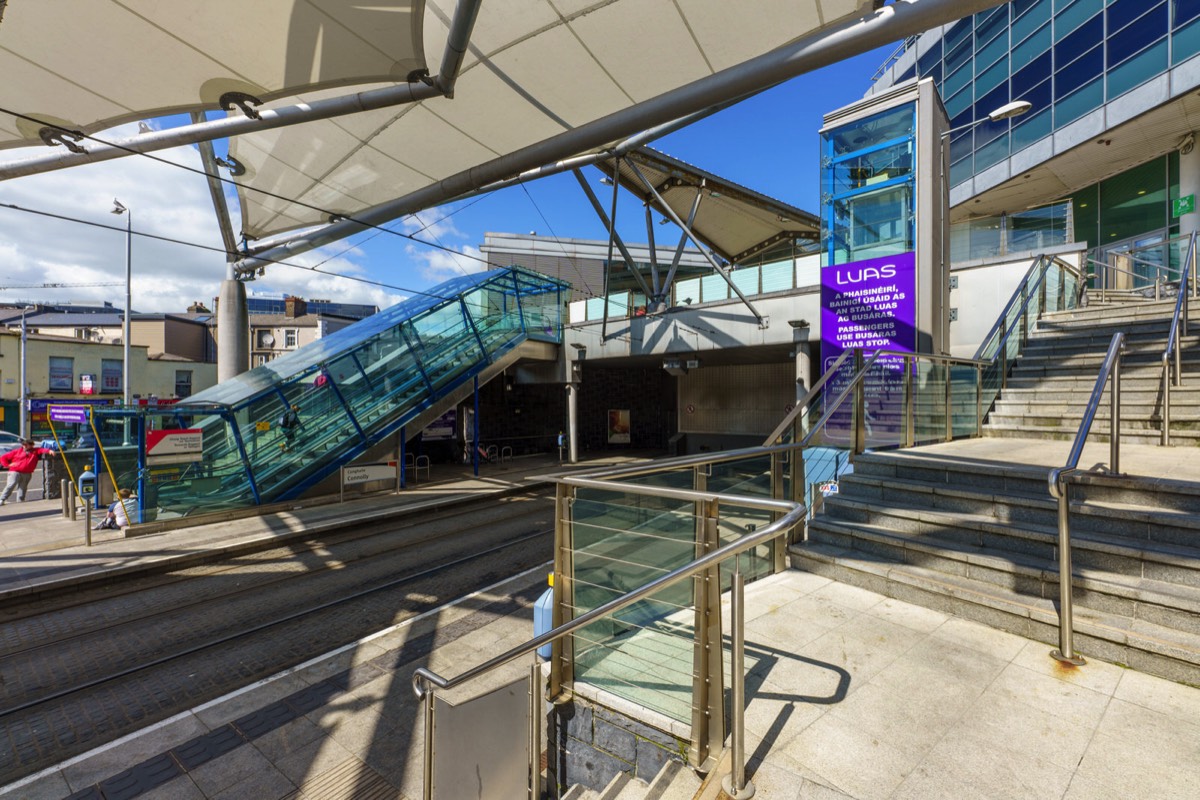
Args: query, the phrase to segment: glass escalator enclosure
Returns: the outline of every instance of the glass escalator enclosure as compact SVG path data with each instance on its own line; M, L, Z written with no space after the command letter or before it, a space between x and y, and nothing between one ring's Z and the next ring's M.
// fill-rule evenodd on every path
M196 461L156 466L152 456L145 475L161 515L183 515L293 499L392 434L528 339L560 344L563 307L570 285L524 269L508 268L454 278L372 316L188 398L170 411L147 415L150 426L168 426L167 416L186 418L189 427L203 431L203 453ZM277 420L293 405L300 420L290 441L285 441Z

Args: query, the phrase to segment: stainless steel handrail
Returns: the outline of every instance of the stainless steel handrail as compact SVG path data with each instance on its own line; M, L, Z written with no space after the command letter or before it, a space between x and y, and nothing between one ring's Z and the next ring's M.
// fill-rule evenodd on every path
M657 592L696 575L722 562L787 533L804 519L807 509L802 503L697 491L644 486L636 484L600 481L581 477L561 478L564 484L653 496L667 496L677 499L719 504L725 503L783 512L781 517L767 525L602 605L576 618L486 661L452 678L443 677L424 667L416 669L411 680L414 693L421 702L430 703L430 687L448 690L496 669L576 631L599 619L619 611ZM732 666L734 696L744 696L744 665L735 660ZM735 743L744 742L744 708L732 708ZM744 764L734 766L735 781L744 778ZM733 601L741 608L741 597L733 597ZM427 769L426 791L429 786Z
M1186 258L1180 276L1180 285L1173 314L1166 348L1162 356L1162 417L1161 446L1168 446L1170 442L1170 394L1172 384L1178 386L1182 383L1180 331L1182 321L1182 335L1186 337L1189 312L1189 297L1195 290L1194 282L1189 292L1188 285L1193 267L1197 235L1194 231L1190 236ZM1172 382L1171 375L1172 356L1174 367L1174 378Z
M880 355L982 368L990 366L994 362L970 358L891 350L876 350L851 378L836 400L831 404L827 404L826 409L836 409L847 396L856 383L877 360ZM797 417L815 398L848 357L854 354L855 350L846 350L830 367L804 399L769 436L762 447L749 448L744 451L769 452L773 442L778 442ZM820 428L831 412L827 410L817 424L813 425L805 441L809 440L812 432Z
M836 374L847 359L853 355L853 350L847 348L825 371L814 385L807 393L801 402L792 410L769 436L763 444L767 446L778 441L793 424L796 417L803 414L813 400L818 396L832 376Z
M1073 647L1073 578L1069 522L1070 477L1078 471L1078 463L1099 407L1106 383L1110 383L1110 457L1109 472L1119 474L1120 418L1120 358L1125 346L1125 333L1117 332L1113 336L1103 364L1098 375L1066 463L1062 466L1051 470L1048 475L1049 493L1058 500L1058 533L1060 600L1059 649L1052 652L1052 656L1060 661L1078 665L1086 662L1077 656Z
M998 316L996 321L982 339L980 345L975 354L975 358L980 358L989 341L996 334L1004 327L1010 310L1014 307L1022 297L1026 297L1026 305L1032 295L1026 288L1034 271L1039 269L1048 258L1043 254L1035 257L1031 265L1017 286L1012 295ZM1001 352L998 347L997 353Z

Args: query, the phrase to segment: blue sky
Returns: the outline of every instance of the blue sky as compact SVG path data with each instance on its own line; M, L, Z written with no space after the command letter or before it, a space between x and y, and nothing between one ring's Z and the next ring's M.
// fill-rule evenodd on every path
M124 305L125 218L109 214L114 196L133 211L133 231L175 238L220 250L220 238L203 178L145 158L133 157L0 183L0 202L88 221L90 226L0 207L0 301L107 301ZM603 239L607 234L572 175L566 173L478 199L427 211L394 225L409 232L438 221L422 235L464 254L456 256L394 236L365 234L289 260L297 267L273 267L247 287L250 292L281 293L386 306L446 279L481 268L475 258L486 231L511 232ZM818 213L818 134L823 114L862 98L876 69L894 48L887 47L798 78L664 138L652 145L675 157L813 213ZM221 253L135 236L133 240L133 308L142 312L181 312L193 301L211 303L227 270ZM645 242L644 215L636 198L622 192L617 227L630 243ZM194 147L159 153L173 163L199 166ZM659 243L675 243L679 231L668 225L657 230ZM110 135L132 135L137 126L125 126ZM584 173L599 186L599 173L589 167ZM46 283L66 284L65 288L37 288Z

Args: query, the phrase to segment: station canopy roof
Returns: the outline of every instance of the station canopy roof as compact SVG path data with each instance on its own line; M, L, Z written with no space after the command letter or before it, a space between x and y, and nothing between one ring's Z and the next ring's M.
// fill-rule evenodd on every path
M279 195L283 200L239 187L244 232L255 239L327 222L330 213L348 215L644 101L876 7L869 0L483 0L453 96L237 136L229 150L247 169L238 182ZM161 0L0 0L0 74L6 75L0 107L72 129L95 133L122 122L217 108L220 95L232 91L246 92L272 108L407 81L417 70L439 67L456 0L204 0L198 3ZM0 112L0 149L41 144L38 125Z
M785 241L793 239L818 240L820 235L820 219L810 213L740 185L648 147L640 147L620 159L619 184L649 203L660 214L664 214L663 204L650 192L634 170L634 164L680 220L687 221L698 191L703 194L691 229L697 238L729 262L740 263ZM616 159L608 159L596 165L612 179L616 166Z

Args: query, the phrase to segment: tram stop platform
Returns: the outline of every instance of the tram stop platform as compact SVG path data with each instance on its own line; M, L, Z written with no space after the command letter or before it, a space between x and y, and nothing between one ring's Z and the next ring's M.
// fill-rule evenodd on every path
M748 772L760 797L770 800L948 798L1194 798L1200 795L1200 690L1092 659L1081 669L1064 669L1048 655L1048 645L791 569L746 587L746 652L752 664L746 715ZM539 568L472 594L1 788L0 799L85 798L319 800L422 797L423 728L410 681L417 665L451 675L532 636L532 597L544 586L545 569ZM560 471L557 460L528 460L482 470L436 470L432 480L402 493L299 507L262 516L176 529L135 538L97 537L91 548L81 546L83 521L63 522L58 501L34 501L0 507L0 595L58 589L149 563L181 562L266 537L283 537L349 514L367 518L401 502L417 509L530 487L539 475ZM473 695L506 683L528 670L523 660L468 688ZM720 799L719 782L708 782L697 797Z

